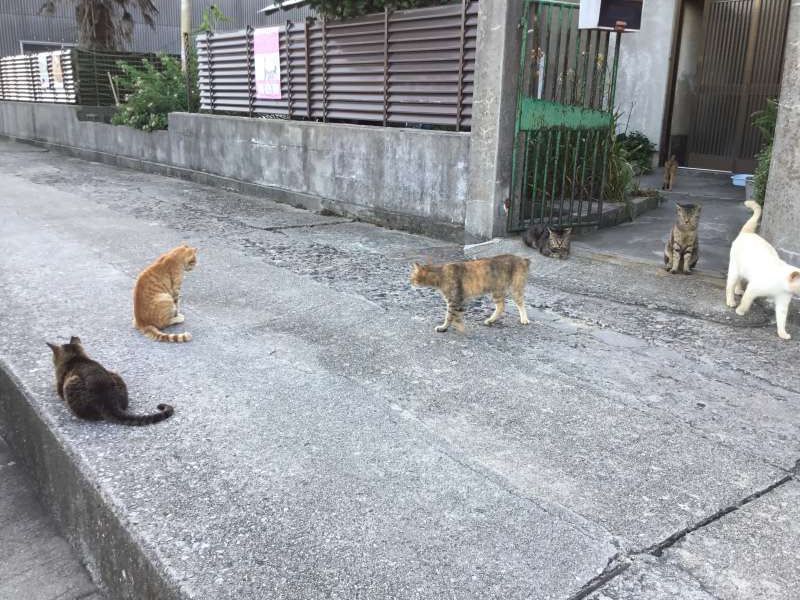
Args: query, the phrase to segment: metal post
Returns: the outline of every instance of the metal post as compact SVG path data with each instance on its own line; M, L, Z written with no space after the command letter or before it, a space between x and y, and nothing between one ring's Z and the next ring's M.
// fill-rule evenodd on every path
M247 65L248 97L248 116L253 118L254 112L255 92L254 87L255 83L254 60L254 29L252 26L248 25L246 29L246 43Z
M182 69L184 72L188 71L188 60L187 47L185 43L186 38L191 35L191 22L192 4L191 0L181 0L181 39L184 40L184 44L182 45L181 58Z
M384 8L384 34L383 57L383 108L382 125L387 127L388 119L389 97L389 23L390 11L388 7Z
M306 88L306 101L307 105L306 116L310 120L312 116L312 104L311 81L310 52L310 31L312 19L306 17L305 26L305 66Z
M458 91L457 95L456 131L460 131L463 111L464 85L465 50L466 36L466 31L467 11L470 0L462 0L461 17L461 25L459 43Z
M293 22L287 20L284 33L285 50L284 55L286 63L287 97L287 110L289 119L293 119L293 103L294 105L292 78L292 61L290 52L291 40L291 31L293 27Z

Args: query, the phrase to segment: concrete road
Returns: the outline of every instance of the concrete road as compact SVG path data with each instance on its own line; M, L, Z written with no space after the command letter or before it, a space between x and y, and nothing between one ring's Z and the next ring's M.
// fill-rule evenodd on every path
M34 487L21 466L13 459L5 442L0 437L0 542L0 598L7 600L103 600L70 546L57 532L51 520L37 499Z
M88 163L24 146L0 145L0 358L8 374L0 386L0 421L13 448L44 446L33 467L49 473L44 495L86 560L95 563L113 598L324 598L747 599L794 599L800 580L794 552L800 542L795 464L800 454L796 308L792 310L791 343L778 340L768 307L757 305L746 319L724 307L722 281L709 276L673 277L649 264L577 254L565 262L534 256L526 298L532 325L520 326L513 307L495 327L480 324L492 309L485 299L469 306L466 335L433 333L444 312L439 294L407 285L410 262L462 257L462 248L421 237L296 210L264 200L175 180ZM49 353L43 342L78 334L93 356L126 377L134 409L144 412L165 401L176 405L175 417L157 426L136 429L77 421L54 395ZM195 337L186 345L155 344L131 329L130 294L137 272L157 255L184 240L200 247L199 265L184 282L186 329ZM470 255L526 250L514 240L471 248Z

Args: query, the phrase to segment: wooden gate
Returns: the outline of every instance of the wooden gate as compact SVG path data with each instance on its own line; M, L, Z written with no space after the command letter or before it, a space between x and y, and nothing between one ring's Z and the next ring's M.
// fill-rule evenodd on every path
M764 108L768 98L778 97L789 10L791 0L707 0L704 8L703 45L698 66L696 105L688 140L688 166L693 167L752 173L755 167L754 155L758 152L761 142L760 133L751 124L752 114Z

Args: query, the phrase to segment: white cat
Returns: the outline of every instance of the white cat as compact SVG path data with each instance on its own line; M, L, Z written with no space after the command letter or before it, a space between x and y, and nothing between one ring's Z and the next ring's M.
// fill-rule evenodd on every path
M765 240L755 232L762 212L761 206L754 201L750 200L744 204L753 211L753 215L744 225L731 247L726 290L726 302L729 307L736 307L735 294L742 294L742 282L746 280L747 284L736 312L740 316L748 312L754 299L761 297L770 297L774 301L778 336L785 340L792 338L785 328L790 301L793 295L800 294L800 270L781 260L776 250Z

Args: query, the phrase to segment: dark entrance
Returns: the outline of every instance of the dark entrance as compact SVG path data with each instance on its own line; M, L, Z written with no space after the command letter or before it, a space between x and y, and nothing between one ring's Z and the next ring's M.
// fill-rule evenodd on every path
M752 173L755 167L754 155L758 152L761 143L760 134L751 124L753 113L764 108L768 98L777 97L779 92L790 0L683 0L678 38L680 57L673 71L673 105L669 127L671 152L679 155L679 163L690 167ZM684 123L682 131L679 121Z

